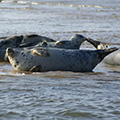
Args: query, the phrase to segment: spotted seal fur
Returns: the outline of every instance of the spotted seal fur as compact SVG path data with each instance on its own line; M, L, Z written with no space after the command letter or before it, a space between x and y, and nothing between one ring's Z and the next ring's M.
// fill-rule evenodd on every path
M39 47L37 46L42 47L52 47L57 48L72 49L79 49L81 45L87 38L82 35L78 34L73 35L70 39L71 40L65 40L53 42L46 42L48 41L40 42L39 44L35 45L36 43L35 42L29 43L27 43L23 45L23 43L21 46L20 42L17 43L19 43L18 47L23 48L29 47L27 48L30 49L35 47ZM7 60L7 56L5 55L4 57L5 51L6 50L1 49L0 52L2 55L0 57L0 61L5 61ZM15 46L16 44L15 40L14 42L13 42L9 40L10 43L6 45L9 45L6 47L12 47L14 48L18 46ZM38 35L31 35L30 38L34 37L33 38L37 36ZM13 44L13 43L15 43L14 47ZM35 46L33 46L34 44Z
M14 68L15 70L20 71L30 71L34 72L49 71L65 71L82 72L91 72L95 67L98 64L102 61L104 57L113 52L117 50L117 48L113 48L104 50L73 50L67 49L69 50L64 49L52 48L36 47L36 48L25 50L20 50L9 48L7 50L8 58L11 64Z

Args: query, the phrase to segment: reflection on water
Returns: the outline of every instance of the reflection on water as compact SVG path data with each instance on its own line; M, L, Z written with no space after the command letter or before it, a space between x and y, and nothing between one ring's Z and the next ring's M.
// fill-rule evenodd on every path
M51 120L55 119L62 120L71 119L78 120L82 119L89 120L97 119L106 120L116 120L120 119L120 102L119 98L120 94L120 75L119 77L120 70L120 66L110 66L100 63L92 72L86 73L63 72L59 71L53 72L28 72L20 71L22 72L15 71L9 63L0 63L0 120L17 120L15 119L24 120L39 120L37 119L46 120ZM95 1L97 0L89 1L79 0L76 2L73 0L68 1L60 0L55 1L44 0L44 2L40 0L26 0L22 1L3 0L0 4L0 37L24 34L22 35L33 33L46 36L57 40L68 39L73 35L77 33L100 41L114 43L115 46L119 44L119 38L120 34L119 30L120 26L119 22L120 16L120 0L113 0ZM81 45L81 49L94 49L92 45L85 42Z

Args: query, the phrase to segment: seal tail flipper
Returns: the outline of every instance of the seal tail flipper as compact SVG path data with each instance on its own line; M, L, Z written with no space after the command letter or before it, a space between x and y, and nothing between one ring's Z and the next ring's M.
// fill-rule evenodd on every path
M89 39L85 39L90 43L97 49L105 49L111 45L110 43L101 42L94 40L90 38L87 38Z
M105 58L103 57L105 57L111 53L118 50L118 48L114 47L112 48L111 48L103 50L98 50L98 54L101 61Z

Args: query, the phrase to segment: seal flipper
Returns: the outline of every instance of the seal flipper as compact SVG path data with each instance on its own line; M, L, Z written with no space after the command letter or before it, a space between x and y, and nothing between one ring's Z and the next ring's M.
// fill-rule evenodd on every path
M37 65L39 66L34 66L28 71L33 72L41 72L41 65Z
M42 57L46 57L50 56L48 50L41 48L35 48L32 50L32 54L34 54Z
M62 45L66 43L67 42L69 41L61 40L63 41L59 41L55 42L55 45Z
M105 57L111 53L118 50L118 48L114 47L112 48L111 48L103 50L97 50L98 56L99 54L99 58L102 62L102 58L103 60L104 58Z

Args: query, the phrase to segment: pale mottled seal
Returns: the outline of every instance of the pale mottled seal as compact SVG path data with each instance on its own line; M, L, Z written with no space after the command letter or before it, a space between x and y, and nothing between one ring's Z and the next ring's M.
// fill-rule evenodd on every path
M104 62L107 64L111 65L120 66L120 49L118 50L113 53L112 53L106 57L105 56Z
M44 71L65 71L84 72L89 72L93 70L96 65L102 61L104 57L113 52L117 50L117 48L113 48L104 50L74 50L66 49L50 48L38 47L40 48L36 48L28 50L23 50L23 51L15 49L9 48L7 50L8 58L14 69L20 71L20 70L25 71L33 71L37 72Z

